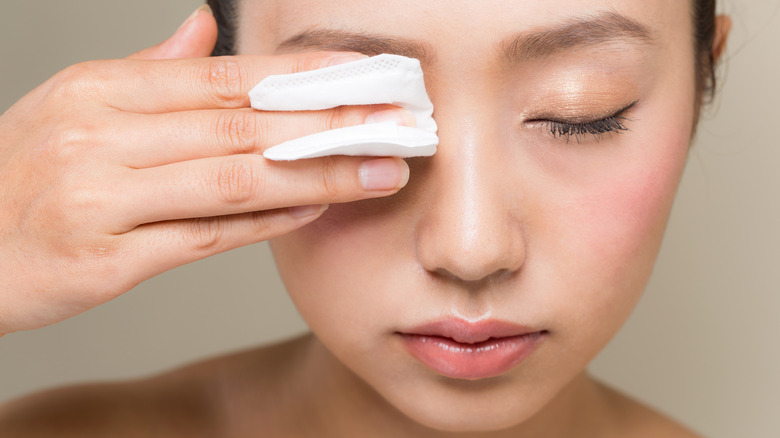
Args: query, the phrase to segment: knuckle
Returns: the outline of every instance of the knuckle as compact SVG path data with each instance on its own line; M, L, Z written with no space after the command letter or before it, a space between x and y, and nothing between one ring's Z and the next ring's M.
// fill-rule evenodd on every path
M199 218L188 221L185 233L185 237L193 249L197 251L206 253L215 252L222 240L223 233L221 219L219 218Z
M346 126L347 118L346 111L344 107L338 107L324 112L324 116L323 125L324 130L331 130L339 128Z
M88 211L95 207L99 203L97 199L99 197L94 190L80 188L78 189L74 189L60 195L60 201L67 211L81 212L82 211Z
M81 298L90 301L95 305L103 302L114 296L106 290L106 284L112 284L123 275L118 259L121 254L121 246L117 238L104 238L86 243L80 242L79 246L74 246L64 253L59 261L65 264L68 270L85 280Z
M254 195L260 190L262 179L253 162L249 157L233 159L219 165L216 176L215 181L219 198L222 202L228 205L242 205L254 199Z
M81 266L89 269L95 274L102 272L101 277L113 277L115 267L112 262L119 252L119 246L116 241L108 239L88 244L81 248L78 254L79 262Z
M339 194L339 189L338 178L339 174L336 159L332 157L325 157L319 160L319 166L318 170L320 186L324 195L326 196L328 201L331 202L336 201Z
M203 81L209 89L218 106L227 107L232 107L239 106L245 99L244 93L241 92L244 84L244 73L241 64L237 61L228 57L226 58L215 58L206 63L202 73L203 77Z
M326 67L332 56L332 52L323 51L318 52L310 52L301 54L289 55L292 58L289 64L289 73L293 73L314 70Z
M308 71L315 70L320 68L324 66L321 57L313 56L296 56L290 66L288 73L292 73Z
M256 235L261 236L265 236L269 234L273 227L270 220L269 220L267 212L252 212L251 215L251 221L252 229Z
M219 142L226 150L227 155L239 154L251 154L257 152L257 141L259 130L257 117L253 113L246 111L232 111L222 114L217 120L216 136Z
M52 79L56 82L62 84L77 81L86 76L87 72L91 70L90 62L83 62L68 66L54 75Z
M28 207L27 217L21 226L36 234L36 238L42 246L53 265L66 266L75 276L84 274L84 278L118 278L116 262L121 251L121 237L101 232L101 212L112 198L105 189L80 187L66 180L54 185L51 190L34 200Z
M100 61L88 61L69 66L55 75L52 79L53 87L51 94L62 99L82 99L86 96L93 96L102 88L104 81L100 75L96 74L101 68Z
M365 108L358 109L341 106L323 112L322 128L325 130L329 130L358 125L365 123Z
M98 141L99 136L97 127L91 124L76 122L70 122L66 121L59 127L51 132L44 143L45 147L45 152L49 157L59 163L71 162L81 158L85 150L94 146Z
M65 230L75 230L82 229L95 221L93 215L106 205L106 196L99 190L84 188L74 188L69 190L65 189L61 190L56 197L57 201L56 213L52 212L51 216L55 216L59 228Z

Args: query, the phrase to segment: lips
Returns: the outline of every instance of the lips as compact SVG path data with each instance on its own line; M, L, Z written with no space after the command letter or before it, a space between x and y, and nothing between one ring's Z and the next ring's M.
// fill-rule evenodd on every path
M399 333L407 350L413 356L429 368L444 376L457 379L476 380L498 376L510 370L529 356L546 337L547 332L501 321L489 320L474 323L459 319L447 319L419 326Z

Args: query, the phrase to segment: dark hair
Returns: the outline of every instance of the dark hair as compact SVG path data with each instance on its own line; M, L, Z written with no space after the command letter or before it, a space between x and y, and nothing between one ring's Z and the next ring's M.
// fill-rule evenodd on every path
M237 4L236 0L207 0L207 3L211 8L218 25L218 36L215 48L212 53L212 56L222 56L235 54L235 41L237 10Z
M714 94L716 81L715 62L712 49L715 37L716 21L716 0L693 0L692 17L693 18L696 56L697 108L711 100ZM213 11L219 27L217 43L212 56L231 55L235 53L235 43L237 8L237 0L206 0Z
M716 0L694 0L693 11L696 61L697 101L699 107L704 103L709 103L714 96L716 87L716 68L713 50L713 46L715 41L716 23Z

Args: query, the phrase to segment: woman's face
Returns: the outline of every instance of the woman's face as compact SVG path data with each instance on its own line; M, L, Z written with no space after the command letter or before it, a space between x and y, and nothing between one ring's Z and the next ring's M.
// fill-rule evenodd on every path
M240 24L240 53L272 53L308 50L393 51L421 58L441 142L435 157L410 159L411 183L394 197L333 206L319 221L272 242L279 270L299 310L317 336L339 360L403 413L427 426L452 430L490 430L520 424L569 392L588 363L622 325L642 293L652 269L688 151L694 116L694 61L689 3L676 0L629 2L618 0L476 1L358 0L300 1L244 0ZM304 45L284 44L302 33Z

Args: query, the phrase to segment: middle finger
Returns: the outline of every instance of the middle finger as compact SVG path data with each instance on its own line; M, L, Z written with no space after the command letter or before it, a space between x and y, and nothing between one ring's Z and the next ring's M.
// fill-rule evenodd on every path
M407 110L389 105L369 105L364 106L340 107L328 110L295 112L267 112L254 110L250 108L190 111L160 114L120 114L125 120L120 124L122 132L111 132L115 136L122 139L114 151L118 163L131 168L146 168L204 158L243 154L261 154L268 148L289 140L322 131L363 124L370 115L385 120L392 118L406 125L414 125L414 116Z

